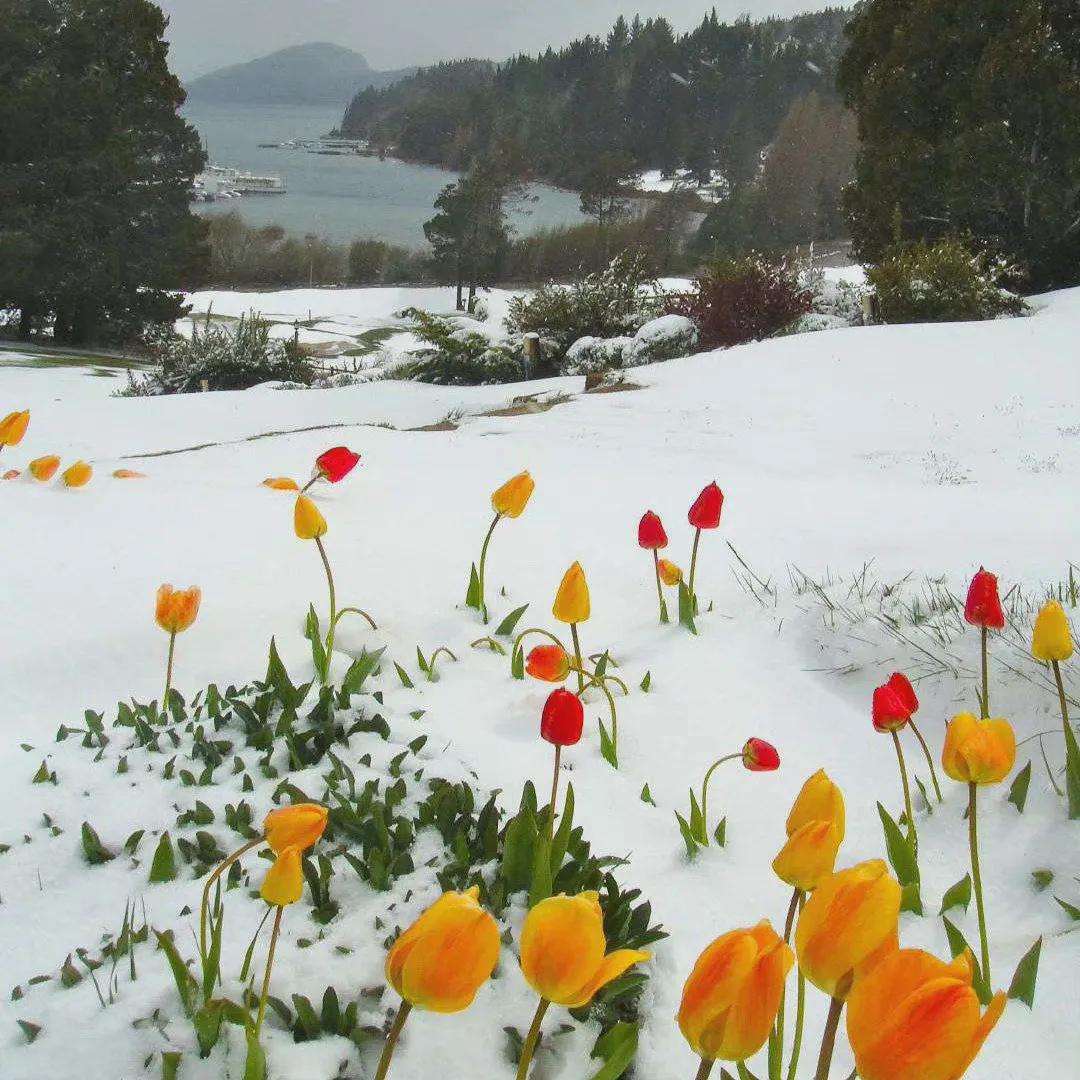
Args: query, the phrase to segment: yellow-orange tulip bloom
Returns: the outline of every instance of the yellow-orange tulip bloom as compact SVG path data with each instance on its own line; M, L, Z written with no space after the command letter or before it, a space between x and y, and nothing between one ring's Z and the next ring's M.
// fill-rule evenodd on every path
M534 491L535 483L527 470L517 475L497 489L492 495L491 500L492 506L496 513L503 517L516 518L523 513Z
M1048 663L1054 661L1061 662L1067 660L1073 655L1074 647L1068 619L1060 603L1052 599L1039 612L1034 625L1032 648L1032 654L1035 659Z
M984 785L999 783L1010 773L1015 763L1016 753L1015 733L1008 721L1001 718L981 720L966 712L955 716L948 724L942 755L943 768L949 777L960 782Z
M660 577L663 583L668 586L674 586L679 584L683 579L683 572L679 566L667 559L658 559L658 565Z
M312 500L305 496L301 495L296 502L294 514L294 526L297 537L303 540L310 540L320 538L328 531L327 521Z
M193 624L198 614L201 601L201 591L197 586L184 590L175 590L170 584L163 584L157 591L155 614L156 621L160 628L171 634L183 632Z
M271 811L264 819L264 832L268 844L279 856L286 848L295 847L304 850L313 846L322 836L327 823L328 811L326 807L313 803L300 803Z
M795 800L786 822L786 832L790 838L800 829L812 821L826 821L837 825L842 839L845 829L845 806L841 791L831 780L823 770L819 770L806 781Z
M124 468L114 470L112 474L113 478L124 480L127 479L139 479L146 478L143 473Z
M93 473L93 466L83 461L78 461L62 473L62 479L65 485L70 488L80 488L86 485L91 480Z
M385 964L385 979L408 1004L437 1013L454 1013L464 1010L471 1004L479 988L491 975L498 960L500 937L496 921L478 903L479 889L474 887L463 893L447 892L421 915L397 940L389 951Z
M773 870L782 881L804 892L810 892L833 873L838 852L844 835L834 822L826 821L811 821L794 831L772 863Z
M49 455L31 461L28 467L31 474L35 480L45 482L51 479L58 470L60 463L60 457L53 455Z
M807 980L834 998L846 999L855 978L869 970L881 959L898 948L898 922L901 899L901 886L889 873L883 860L870 860L839 872L824 880L813 893L799 917L795 937L795 944L800 970Z
M742 1061L756 1053L766 1042L778 1012L784 981L794 961L792 952L766 920L753 928L732 931L714 940L700 956L684 986L678 1020L681 1031L695 1053L707 1060Z
M625 949L605 955L606 941L598 893L590 891L574 896L559 895L542 901L529 911L524 923L521 938L521 968L528 983L544 1000L569 1008L579 1008L590 1002L597 992L635 964L652 958L650 953Z
M21 442L27 430L30 418L29 410L10 413L0 421L0 446L14 446Z
M279 853L267 873L260 889L261 896L269 904L283 907L296 902L301 898L303 887L303 878L301 853L298 847L288 847Z
M972 985L972 963L967 953L948 964L921 950L905 949L890 955L859 981L848 1000L847 1028L859 1078L869 1080L959 1080L967 1070L1001 1016L1006 1000L1004 992L995 995L984 1015Z
M590 616L590 597L584 571L579 562L574 562L566 572L559 586L553 607L553 614L556 620L568 624L573 624L587 621Z
M297 482L287 477L271 477L263 480L262 485L274 490L285 491L298 491L299 489Z

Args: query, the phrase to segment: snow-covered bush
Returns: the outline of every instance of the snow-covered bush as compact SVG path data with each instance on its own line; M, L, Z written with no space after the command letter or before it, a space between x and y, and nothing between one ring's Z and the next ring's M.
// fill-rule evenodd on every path
M646 323L636 332L632 344L623 359L624 366L642 365L672 359L690 354L696 350L700 338L696 326L688 317L676 314L666 314Z
M610 338L602 338L591 336L585 336L577 340L567 351L561 370L566 375L582 375L623 366L625 357L632 349L635 339L629 336L621 336Z
M411 353L406 360L387 371L387 377L446 385L477 385L518 381L525 377L521 347L515 342L494 339L468 325L466 318L440 316L415 308L409 308L399 314L411 321L413 332L427 347Z
M1003 259L981 252L974 252L960 239L948 239L932 244L923 241L898 246L879 265L868 269L868 278L876 291L880 316L885 323L903 323L982 320L1023 313L1027 309L1020 298L1002 288L1000 282L1010 275L1010 267Z

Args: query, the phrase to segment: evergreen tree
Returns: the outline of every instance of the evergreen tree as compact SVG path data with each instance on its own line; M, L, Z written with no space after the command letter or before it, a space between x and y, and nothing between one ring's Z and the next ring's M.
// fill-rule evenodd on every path
M613 222L626 214L629 204L626 194L627 187L636 177L632 159L624 152L606 152L597 156L582 178L580 197L580 208L583 213L596 219L601 236L601 263L605 266L609 258L608 229Z

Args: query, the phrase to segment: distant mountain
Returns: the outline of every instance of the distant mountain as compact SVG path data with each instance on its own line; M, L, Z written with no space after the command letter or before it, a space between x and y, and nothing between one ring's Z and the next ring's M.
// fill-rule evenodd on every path
M384 88L413 73L415 68L392 71L378 71L370 67L365 57L349 49L329 43L312 43L286 48L256 60L223 68L191 81L186 88L192 102L297 105L344 105L365 88Z

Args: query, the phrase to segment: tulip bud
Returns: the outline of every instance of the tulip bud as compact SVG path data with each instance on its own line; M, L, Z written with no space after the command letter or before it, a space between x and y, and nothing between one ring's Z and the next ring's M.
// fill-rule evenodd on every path
M702 490L689 511L688 518L690 525L698 529L714 529L719 527L724 497L720 487L714 482Z
M447 892L421 915L397 940L388 953L385 964L385 976L390 985L406 1002L421 1009L444 1014L460 1012L471 1004L479 988L491 975L498 960L500 936L496 922L478 903L479 889L475 886L464 893Z
M796 930L795 944L800 970L811 983L833 998L846 999L855 978L898 947L898 922L902 891L882 860L870 860L834 874L820 883L801 912Z
M54 476L60 466L60 458L55 455L48 455L31 461L28 467L30 472L34 479L40 482L46 482Z
M674 586L679 584L683 579L683 573L680 567L669 560L665 559L659 559L659 569L661 580L666 586Z
M1032 654L1035 659L1048 663L1055 661L1061 662L1067 660L1072 656L1074 649L1070 626L1066 615L1060 603L1051 599L1039 612L1034 625L1032 648Z
M170 584L163 584L158 589L156 599L155 616L158 626L168 633L175 634L187 630L194 622L198 614L201 601L201 591L197 586L184 590L174 590Z
M491 499L492 507L496 513L503 517L516 518L523 513L534 491L535 483L527 470L510 479L493 493Z
M884 733L898 731L910 721L911 713L898 693L888 685L881 685L874 690L872 701L872 721L876 730Z
M146 478L145 474L127 469L122 468L115 470L112 474L113 478L124 480L131 479L141 479Z
M277 854L281 854L286 848L293 847L304 850L313 846L322 836L326 826L328 815L327 807L313 803L298 803L272 811L264 818L264 831L267 843Z
M641 548L648 550L657 550L666 548L668 544L668 538L660 518L651 510L645 513L639 522L638 531L638 543Z
M780 760L778 752L770 743L758 738L751 738L745 743L742 753L744 767L750 771L773 771L779 768Z
M315 471L318 476L332 483L337 483L350 473L360 461L360 455L353 452L345 447L335 447L321 454L316 460Z
M261 485L273 490L284 491L298 491L299 489L297 482L287 477L270 477L263 481Z
M287 847L278 855L268 871L260 889L261 896L268 904L281 907L297 902L302 897L303 883L302 864L300 850L295 847Z
M570 658L560 644L538 645L530 651L526 659L525 670L531 677L544 681L555 683L563 682L570 671Z
M558 895L542 901L530 910L521 929L520 962L526 981L545 1000L571 1009L586 1006L599 990L620 976L633 965L651 958L651 954L625 948L605 956L606 942L603 927L603 918L597 892L585 892L575 896Z
M839 848L843 838L843 832L835 823L827 820L814 820L803 825L791 835L772 863L772 868L779 878L787 884L804 892L810 892L833 873Z
M919 702L914 689L910 681L903 673L894 672L885 685L895 693L910 716L917 712L919 708Z
M964 616L967 623L988 629L1001 630L1005 625L1005 619L999 596L997 577L982 567L971 580L965 606Z
M753 928L736 930L720 936L702 952L684 986L678 1017L679 1028L694 1052L707 1061L721 1060L742 1061L752 1056L764 1045L778 1013L783 985L794 960L792 952L766 920Z
M328 530L327 522L322 514L313 502L306 496L301 495L297 499L294 512L294 527L296 535L299 539L308 540L321 538Z
M845 829L845 806L841 790L834 784L823 770L819 770L806 781L795 800L786 822L786 832L789 837L805 825L814 821L826 821L836 825L843 837Z
M91 465L83 461L78 461L67 469L62 475L62 479L65 485L70 488L80 488L86 485L92 479L93 469Z
M1011 771L1015 763L1016 753L1015 733L1008 721L1001 718L981 720L966 712L955 715L948 725L942 755L942 766L949 777L960 782L987 785L1001 782Z
M542 712L541 725L541 738L557 746L575 745L582 736L584 720L584 712L581 700L568 690L558 688L549 695Z
M9 414L0 421L0 447L18 445L22 440L28 427L30 419L30 414L29 410L18 412L13 412Z
M590 596L584 572L579 562L574 562L565 574L559 586L553 608L553 614L556 620L570 625L587 621L590 616Z
M965 1073L1000 1018L1006 1003L1006 994L996 993L985 1013L980 1015L980 1004L973 986L973 965L968 953L947 964L922 950L906 949L894 952L858 981L848 1000L847 1029L858 1075L866 1080L957 1080Z

